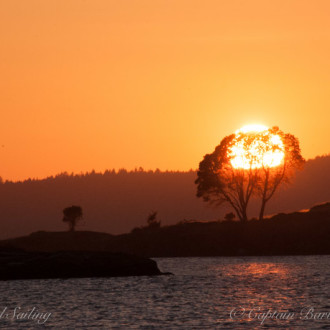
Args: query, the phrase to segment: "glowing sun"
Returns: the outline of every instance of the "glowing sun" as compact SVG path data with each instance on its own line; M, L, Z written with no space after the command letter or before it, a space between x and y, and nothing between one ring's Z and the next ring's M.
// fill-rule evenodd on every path
M232 146L228 150L228 155L230 158L231 165L235 168L240 169L252 169L264 167L275 167L280 165L284 158L284 145L281 136L270 131L266 126L260 125L247 125L236 131Z

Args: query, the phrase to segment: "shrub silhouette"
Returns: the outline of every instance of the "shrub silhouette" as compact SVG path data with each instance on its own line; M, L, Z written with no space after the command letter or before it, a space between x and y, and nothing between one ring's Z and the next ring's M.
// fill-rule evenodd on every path
M161 222L162 221L157 221L157 213L159 212L155 211L151 213L150 213L147 219L148 227L149 228L160 228Z
M224 218L225 218L226 221L233 221L235 218L236 217L234 213L232 212L228 213L227 213Z

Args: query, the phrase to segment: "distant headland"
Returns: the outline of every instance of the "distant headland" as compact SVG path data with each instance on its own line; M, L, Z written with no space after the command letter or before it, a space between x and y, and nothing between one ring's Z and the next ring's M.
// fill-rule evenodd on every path
M118 235L113 235L105 233L84 231L68 232L36 232L27 236L0 241L0 250L17 249L26 251L45 252L52 252L64 250L69 251L99 251L115 253L125 253L134 254L146 257L181 257L204 256L254 256L330 254L330 203L325 203L312 207L309 211L289 213L281 213L261 221L253 219L245 223L235 221L209 222L197 222L183 221L175 225L160 227L149 226L136 228L130 233Z

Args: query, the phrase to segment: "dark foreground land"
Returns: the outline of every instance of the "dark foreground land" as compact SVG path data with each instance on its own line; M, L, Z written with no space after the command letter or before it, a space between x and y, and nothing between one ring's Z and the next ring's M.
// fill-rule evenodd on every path
M297 212L289 214L279 214L269 219L260 220L251 220L246 223L241 223L233 221L201 223L200 222L188 223L184 222L176 225L157 228L137 228L128 234L115 235L93 232L37 232L27 236L8 240L0 241L0 248L16 248L28 251L42 251L46 252L64 250L87 251L107 251L113 253L126 253L150 257L216 256L266 255L297 255L330 254L330 203L312 207L309 212Z
M159 270L155 261L147 258L118 253L100 252L69 251L53 252L33 252L13 251L2 251L0 254L0 280L35 279L64 278L101 277L127 276L156 275L162 274Z

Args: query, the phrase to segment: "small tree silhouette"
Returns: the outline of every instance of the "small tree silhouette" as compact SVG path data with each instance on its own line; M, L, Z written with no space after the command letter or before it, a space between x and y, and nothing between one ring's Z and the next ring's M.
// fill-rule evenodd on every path
M65 208L63 211L64 216L62 221L68 223L69 227L69 231L74 231L75 229L75 227L78 221L82 219L83 214L82 212L82 208L79 206L74 206L73 204L73 206Z
M224 218L225 218L225 220L229 221L233 221L235 218L236 217L234 213L232 212L228 213L227 213Z
M161 224L161 221L157 221L157 214L158 212L156 211L154 211L150 213L147 219L148 227L151 228L159 228Z

